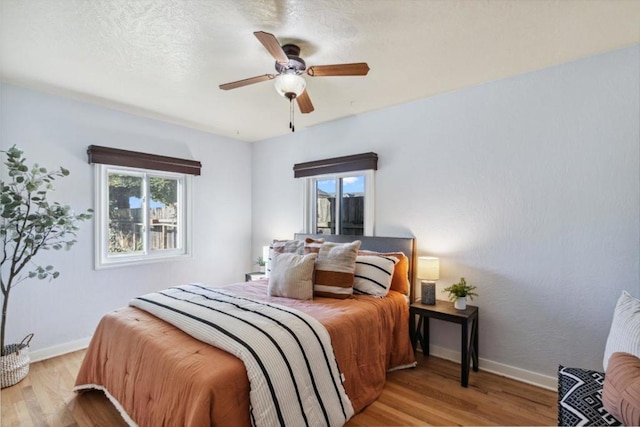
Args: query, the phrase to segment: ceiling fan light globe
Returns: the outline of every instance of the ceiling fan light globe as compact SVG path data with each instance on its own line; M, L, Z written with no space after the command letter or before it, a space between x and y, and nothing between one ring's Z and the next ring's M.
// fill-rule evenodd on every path
M291 99L291 93L295 94L296 97L303 93L306 87L306 83L305 79L300 76L296 74L279 74L275 79L274 87L277 93L284 97Z

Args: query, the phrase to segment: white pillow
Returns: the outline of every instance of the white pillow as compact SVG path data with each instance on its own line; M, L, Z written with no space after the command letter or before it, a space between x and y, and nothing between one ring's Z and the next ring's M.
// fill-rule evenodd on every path
M275 253L296 253L301 255L304 254L304 245L305 241L301 240L273 240L269 247L269 253L268 258L266 261L266 276L268 277L271 272L271 263Z
M606 343L603 362L603 367L606 374L609 359L614 352L622 352L629 353L640 358L640 300L630 295L627 291L623 291L617 302L614 312L611 328Z
M302 300L308 300L313 298L313 280L314 266L317 254L313 253L305 255L300 255L293 253L273 253L271 272L269 277L268 288L268 295L292 298Z
M394 257L390 257L370 255L357 255L354 277L354 294L362 294L382 297L387 295L392 281L395 265L399 260Z

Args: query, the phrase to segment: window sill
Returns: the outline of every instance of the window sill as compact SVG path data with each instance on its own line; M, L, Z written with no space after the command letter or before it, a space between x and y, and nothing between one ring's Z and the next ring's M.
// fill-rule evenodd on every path
M134 266L164 262L183 261L192 258L192 254L179 254L181 255L172 254L172 255L149 257L139 258L135 259L131 258L128 259L124 258L114 260L112 259L98 263L94 266L94 270L100 270Z

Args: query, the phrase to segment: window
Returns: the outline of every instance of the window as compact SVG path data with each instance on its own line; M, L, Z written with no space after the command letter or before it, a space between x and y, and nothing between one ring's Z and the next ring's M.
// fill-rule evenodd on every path
M98 250L96 254L96 268L105 267L112 265L136 263L190 255L187 223L189 175L130 168L97 165L96 169L97 195L96 218Z
M191 240L189 215L190 207L190 183L195 170L183 174L182 171L194 165L178 165L179 161L197 164L197 175L200 170L199 162L189 161L108 148L91 146L88 151L90 162L95 163L96 200L96 240L95 263L97 268L144 263L185 257L190 255ZM131 167L131 164L143 164L153 169ZM140 160L145 155L144 161L135 161L137 155ZM102 163L107 161L116 165ZM123 156L122 162L117 156Z
M362 171L336 175L328 175L306 178L307 196L308 203L305 203L306 232L320 234L367 235L373 235L373 171Z
M369 235L373 235L374 191L374 172L377 168L377 156L375 152L298 164L294 165L294 177L304 177L304 202L305 232L315 234Z

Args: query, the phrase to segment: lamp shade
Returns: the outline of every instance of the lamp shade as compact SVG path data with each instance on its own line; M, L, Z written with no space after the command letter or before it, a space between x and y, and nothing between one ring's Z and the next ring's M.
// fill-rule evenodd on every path
M274 86L276 90L281 96L285 97L287 94L294 93L296 97L303 93L306 87L306 82L304 78L296 74L288 73L290 74L281 74L276 77Z
M435 257L429 257L426 256L418 258L418 278L431 281L439 280L439 258Z

